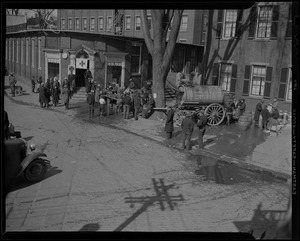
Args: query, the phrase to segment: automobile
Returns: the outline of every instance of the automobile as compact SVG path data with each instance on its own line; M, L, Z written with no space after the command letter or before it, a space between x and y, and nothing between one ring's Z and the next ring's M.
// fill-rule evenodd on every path
M35 143L28 144L26 140L21 137L21 132L16 132L12 134L10 138L4 141L4 176L5 192L7 193L18 176L23 176L24 181L32 183L38 182L44 179L50 162L43 158L47 156L45 153L39 151L35 151L36 147Z

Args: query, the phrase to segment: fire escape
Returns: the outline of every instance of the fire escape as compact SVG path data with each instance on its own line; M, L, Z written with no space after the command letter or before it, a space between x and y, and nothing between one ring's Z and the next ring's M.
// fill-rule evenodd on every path
M113 31L115 35L122 35L125 33L123 32L124 26L124 16L125 10L121 10L115 9L113 21L113 26L114 30Z

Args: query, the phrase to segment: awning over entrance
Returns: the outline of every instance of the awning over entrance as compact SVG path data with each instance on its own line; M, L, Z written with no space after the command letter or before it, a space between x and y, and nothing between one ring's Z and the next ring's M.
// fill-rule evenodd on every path
M118 63L122 63L124 60L124 58L127 54L128 56L128 53L120 52L105 52L104 54L107 58L108 65L111 65L109 66L116 64L114 65L119 66Z

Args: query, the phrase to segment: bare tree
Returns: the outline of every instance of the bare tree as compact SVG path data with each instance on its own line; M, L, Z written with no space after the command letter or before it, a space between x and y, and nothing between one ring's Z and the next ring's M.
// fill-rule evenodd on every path
M42 29L46 29L50 23L51 17L51 15L55 9L30 9L28 10L34 11L37 15L39 23L39 27Z
M19 14L19 9L6 9L6 14L9 15L13 15L18 16Z
M173 55L180 27L183 10L156 9L151 11L151 17L153 25L152 32L151 34L150 32L147 19L147 10L141 10L141 24L143 32L146 45L150 54L151 54L153 63L153 92L156 96L156 107L165 107L165 92L164 94L166 79L170 68L170 64ZM170 28L169 37L168 36L168 32Z

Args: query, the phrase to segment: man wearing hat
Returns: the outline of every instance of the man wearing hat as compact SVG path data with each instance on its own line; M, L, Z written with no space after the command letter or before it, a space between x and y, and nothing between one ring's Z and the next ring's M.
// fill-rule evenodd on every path
M167 134L167 138L170 139L172 138L172 134L174 130L174 124L173 126L174 121L173 120L175 111L174 110L172 105L170 105L166 107L166 113L167 117L165 126L165 130Z
M206 127L208 119L206 115L205 114L203 109L202 108L199 112L199 118L197 122L197 125L199 129L199 148L202 149L203 149L204 146L203 141L203 137L205 133L206 129Z
M63 100L65 107L65 109L69 109L69 105L70 93L70 84L68 80L68 78L65 78L62 84L62 88Z

